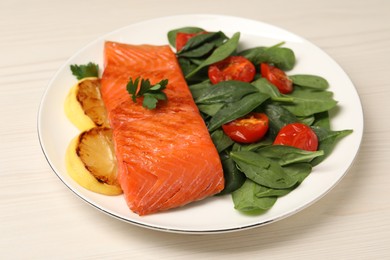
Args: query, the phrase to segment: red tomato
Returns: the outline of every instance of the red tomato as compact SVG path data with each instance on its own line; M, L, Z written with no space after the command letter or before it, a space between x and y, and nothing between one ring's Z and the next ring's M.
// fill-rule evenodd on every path
M266 133L268 129L269 125L269 121L267 115L263 113L251 113L246 116L235 120L221 126L224 132L224 133L230 137L234 141L242 143L252 143L257 141L261 139Z
M222 81L232 80L236 80L246 82L251 82L254 78L256 71L255 67L249 60L242 56L231 56L223 60L213 64L209 66L208 73L209 78L212 83L216 84Z
M178 52L185 46L189 39L195 36L200 34L204 34L208 32L202 31L204 32L194 33L190 33L178 32L176 35L176 51Z
M286 145L291 146L305 150L312 151L316 151L318 147L318 138L314 131L308 126L304 124L300 123L291 123L283 127L279 132L273 144L278 145Z
M276 86L279 89L280 93L285 94L291 93L293 90L293 86L292 79L291 81L285 73L285 72L276 67L273 66L266 63L261 63L260 68L262 77L266 78L269 82Z

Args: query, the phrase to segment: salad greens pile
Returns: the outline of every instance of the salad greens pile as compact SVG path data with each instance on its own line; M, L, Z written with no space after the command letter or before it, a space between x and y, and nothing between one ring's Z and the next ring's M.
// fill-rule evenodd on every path
M196 34L176 53L179 62L195 101L204 119L222 162L225 180L225 188L219 195L228 194L232 195L234 206L239 211L249 213L263 213L274 205L278 198L287 194L299 186L311 172L313 168L324 160L330 153L340 139L350 134L353 130L344 130L336 131L331 129L329 111L337 107L337 102L333 97L333 93L328 90L329 85L326 79L316 75L287 75L292 80L294 88L293 92L289 94L281 94L278 89L259 73L260 63L268 63L284 71L289 71L294 67L296 62L295 53L289 48L283 47L283 42L269 47L261 46L239 51L240 32L235 33L232 37L227 37L222 31L202 33L204 29L196 27L183 27L168 32L168 41L175 48L177 32ZM230 139L221 129L222 125L252 112L263 112L269 117L269 128L265 137L256 143L246 144L237 143ZM243 56L252 62L256 67L257 71L254 80L250 83L232 80L221 82L213 85L209 80L207 72L209 66L230 56ZM318 151L308 151L289 146L273 145L273 141L281 128L287 124L300 122L310 126L317 136L319 142Z

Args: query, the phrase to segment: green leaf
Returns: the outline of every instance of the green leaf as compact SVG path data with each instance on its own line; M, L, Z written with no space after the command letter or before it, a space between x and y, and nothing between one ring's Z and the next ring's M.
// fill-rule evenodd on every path
M217 114L221 109L224 105L223 103L218 103L216 104L201 104L197 105L199 110L203 113L209 116L213 116Z
M214 33L212 32L196 35L188 40L184 47L176 54L180 57L196 58L200 58L209 53L214 49L220 46L225 41L228 39L225 34L219 31Z
M269 128L268 133L271 137L275 138L278 133L282 127L290 123L298 122L299 121L297 117L288 110L285 108L279 105L275 104L268 104L265 108L265 112L267 115L269 119Z
M297 179L294 178L286 173L280 165L276 162L270 159L264 157L254 152L246 151L233 151L229 154L236 163L239 168L248 178L257 183L264 186L278 189L289 188L297 183Z
M232 193L232 197L234 204L235 209L245 212L254 212L261 213L271 208L275 203L278 198L273 196L269 197L263 197L259 198L256 194L260 192L262 188L261 186L247 178L243 185L238 189Z
M333 93L329 91L314 91L308 88L300 88L296 86L294 90L290 95L295 99L291 104L289 103L283 103L283 106L296 116L306 117L314 114L322 112L327 111L335 107L337 103L333 98Z
M89 77L98 77L99 68L97 64L90 62L86 65L70 65L70 69L71 69L73 75L79 80Z
M211 119L208 126L209 131L213 131L224 124L238 118L246 115L252 111L261 104L269 98L270 96L257 92L245 96L241 99L237 101L225 104Z
M156 103L157 105L158 100L152 95L145 94L144 97L143 103L143 107L144 107L148 109L155 109L156 107Z
M262 93L267 94L270 96L273 101L280 102L293 102L294 100L295 99L291 97L286 95L281 94L277 87L275 86L266 79L264 78L260 78L250 83L254 86Z
M131 77L126 87L127 92L131 95L132 100L136 103L138 97L144 97L142 105L148 109L155 109L159 100L167 100L167 95L162 91L167 87L168 81L167 79L163 79L158 83L154 85L151 85L150 80L137 77L134 81Z
M223 169L225 183L224 188L219 194L221 195L230 193L236 190L242 186L246 179L246 177L243 173L239 171L234 162L227 154L225 154L221 156L221 161Z
M226 58L234 52L237 48L240 36L240 32L237 32L227 41L222 45L215 49L213 53L196 68L187 75L186 74L186 78L189 78L193 76L199 71L203 68Z
M250 60L254 64L267 63L272 64L277 67L283 70L291 70L294 66L296 61L294 52L288 48L284 48L280 47L281 43L274 46L268 47L256 47L244 50L237 55L243 56Z
M169 31L167 35L168 39L169 42L172 47L176 47L176 37L178 32L189 33L196 33L203 32L204 30L204 29L197 27L184 27L180 28Z
M289 146L277 145L267 146L256 150L256 153L260 155L274 160L278 162L282 166L283 166L295 163L308 162L312 161L315 158L323 155L325 153L322 151L308 151L293 147Z
M312 168L310 164L306 163L300 163L298 164L294 164L287 167L283 167L284 171L298 180L298 182L292 187L285 189L277 189L269 188L264 186L260 186L259 190L256 194L257 197L261 197L278 196L278 197L286 195L298 187L311 172Z
M193 97L194 101L195 100L201 96L204 95L205 92L209 91L209 87L213 85L211 83L208 79L204 81L196 84L189 85L189 88Z
M329 87L329 84L326 79L323 78L319 76L313 75L309 75L302 74L298 75L292 75L288 77L293 81L293 84L298 85L302 87L317 89L321 90L326 89Z
M234 141L227 136L223 131L222 129L218 129L211 133L211 137L215 146L216 146L217 150L219 153L223 151L232 145L233 145Z
M338 142L340 140L344 137L352 133L354 131L350 130L332 131L332 130L317 126L313 126L312 128L315 132L317 136L319 141L319 145L318 149L320 149L324 151L324 156L315 159L310 163L314 166L317 165L325 159L332 151Z
M130 78L128 83L126 87L127 90L130 95L131 93L131 95L133 102L136 102L137 94L136 96L139 83L140 78L138 76L134 81L132 80L134 79Z
M198 104L203 104L224 103L228 103L237 101L243 97L249 94L257 92L257 90L254 86L249 83L244 82L240 81L230 80L228 81L223 81L217 84L211 86L203 91L202 95L198 96L194 101Z

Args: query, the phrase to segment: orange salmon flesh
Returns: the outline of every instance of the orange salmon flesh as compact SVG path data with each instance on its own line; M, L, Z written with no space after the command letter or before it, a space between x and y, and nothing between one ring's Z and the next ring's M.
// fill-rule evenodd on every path
M218 193L224 188L223 170L218 153L211 139L206 126L194 102L175 55L169 46L137 45L131 45L114 42L106 42L104 49L104 70L101 82L102 97L107 109L109 121L112 129L115 149L118 165L118 180L123 190L126 203L132 211L140 215L146 215L182 206L194 201L200 200ZM150 80L153 85L164 79L168 79L168 85L164 91L168 97L167 101L159 101L156 108L152 110L147 109L142 106L142 98L137 99L136 103L132 101L131 96L126 90L126 86L130 78L134 80L139 77Z

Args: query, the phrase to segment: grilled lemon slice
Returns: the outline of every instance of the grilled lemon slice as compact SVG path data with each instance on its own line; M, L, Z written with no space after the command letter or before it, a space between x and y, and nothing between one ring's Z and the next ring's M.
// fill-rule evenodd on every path
M105 106L103 101L101 97L100 86L100 78L85 78L81 80L71 88L66 98L64 106L65 113L68 118L80 131L84 131L90 129L94 127L108 127L109 125L107 118Z
M122 191L116 177L117 173L117 165L114 150L111 129L106 127L95 127L83 132L71 141L66 152L66 167L69 174L76 182L85 188L94 192L107 195L117 195L122 193Z

